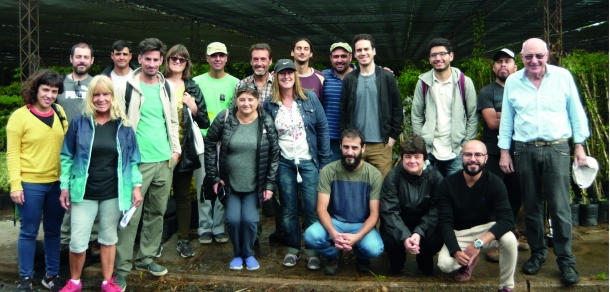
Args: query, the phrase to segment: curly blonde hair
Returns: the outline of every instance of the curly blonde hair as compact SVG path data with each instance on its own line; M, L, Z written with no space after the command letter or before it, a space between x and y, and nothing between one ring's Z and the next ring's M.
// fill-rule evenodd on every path
M110 93L111 99L110 116L111 120L115 120L121 117L123 126L132 126L127 118L125 112L121 109L118 98L117 99L114 85L110 78L104 75L98 75L93 78L89 84L86 96L84 100L84 110L83 112L85 116L91 116L95 122L97 115L97 110L93 101L93 96L95 91L100 91L106 93Z

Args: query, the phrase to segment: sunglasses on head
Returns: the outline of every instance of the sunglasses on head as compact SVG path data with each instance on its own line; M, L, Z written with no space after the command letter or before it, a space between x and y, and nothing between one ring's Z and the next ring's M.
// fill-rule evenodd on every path
M531 54L523 55L523 57L527 60L532 60L534 57L535 55L536 59L541 60L545 57L547 53L541 53L539 54Z
M82 98L82 94L80 88L81 88L80 81L77 81L76 85L75 83L75 89L74 87L75 94L78 98Z
M187 61L187 59L179 57L172 56L174 57L170 57L170 60L173 62L179 62L181 64L185 64Z
M254 84L252 83L245 82L247 83L243 83L239 85L237 89L239 90L249 88L255 90L257 90Z

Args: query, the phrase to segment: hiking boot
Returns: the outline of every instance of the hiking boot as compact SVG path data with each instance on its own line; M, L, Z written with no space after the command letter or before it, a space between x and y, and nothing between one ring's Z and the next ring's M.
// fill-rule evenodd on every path
M59 275L51 276L50 277L47 273L45 275L41 282L42 286L43 286L53 292L55 292L60 291L62 283L60 278Z
M199 238L199 243L204 244L210 244L212 241L212 234L208 232L201 234Z
M178 241L177 247L177 251L180 255L181 257L185 258L192 257L194 256L194 252L188 240L181 240L183 241Z
M327 275L334 275L338 274L338 270L339 271L337 258L332 258L334 259L328 259L324 268L324 273Z
M104 284L102 281L101 290L103 292L122 292L123 290L120 286L115 283L115 278L117 277L114 277L110 280L106 282L108 283Z
M228 236L224 233L222 233L214 235L214 240L218 243L227 243L229 240Z
M567 285L571 285L575 284L579 282L579 275L578 273L572 265L566 265L562 267L561 268L561 282Z
M366 259L364 259L356 258L356 271L359 272L366 272L370 271L371 264L370 260Z
M469 265L464 267L461 267L458 271L454 276L454 280L458 282L463 282L467 281L471 279L472 272L477 264L478 264L479 259L479 255L477 255Z
M155 263L156 262L151 262L146 264L142 263L139 263L141 264L136 263L136 270L144 271L148 271L151 275L157 276L161 276L166 275L168 271L165 267Z
M500 256L499 250L495 249L485 254L485 258L488 262L497 263L499 262Z
M537 274L539 272L541 265L545 263L545 259L542 258L536 255L532 256L531 256L529 260L523 265L522 270L524 274L531 275Z
M66 284L61 290L58 291L63 292L81 292L82 290L82 281L78 281L80 282L77 284L73 281L72 280L68 280L67 279Z
M299 257L298 255L287 253L289 254L286 254L283 260L283 265L287 267L291 267L295 266Z
M230 263L230 269L233 270L239 270L243 269L243 259L240 257L235 257Z
M125 291L127 286L126 281L126 276L122 275L117 273L113 280L114 283L121 288L121 291Z
M308 256L307 268L310 270L319 270L321 267L321 263L319 257L315 256L310 256L309 258Z
M16 291L31 291L32 289L32 278L30 277L21 277L20 281L18 283L18 287L17 285Z
M255 258L254 256L249 256L245 260L244 259L247 270L256 270L260 268L260 266L258 262Z

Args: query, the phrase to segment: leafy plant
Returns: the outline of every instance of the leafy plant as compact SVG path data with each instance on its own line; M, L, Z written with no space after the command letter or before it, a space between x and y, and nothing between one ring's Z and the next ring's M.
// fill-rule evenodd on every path
M7 192L9 191L9 185L8 181L9 179L7 165L6 157L6 153L4 152L0 152L0 190Z
M596 277L599 280L607 280L607 278L606 274L602 272L602 273L597 274Z

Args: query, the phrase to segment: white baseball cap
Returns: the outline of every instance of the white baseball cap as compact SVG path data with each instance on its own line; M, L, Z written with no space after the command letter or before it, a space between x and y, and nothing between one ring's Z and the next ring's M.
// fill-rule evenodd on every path
M596 176L599 169L599 165L596 159L592 157L586 156L586 165L582 166L577 166L577 164L573 163L572 168L572 176L575 183L581 188L588 188L594 181Z

